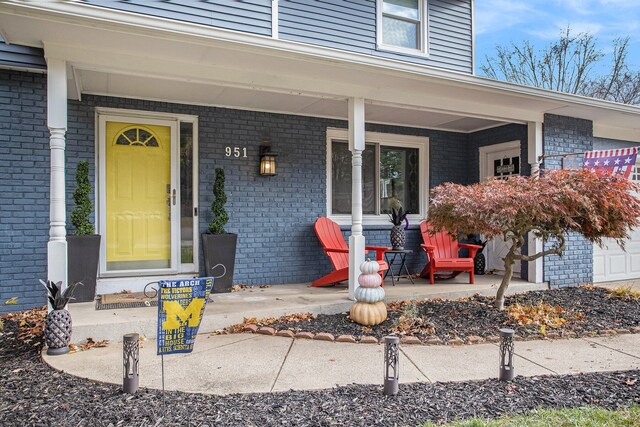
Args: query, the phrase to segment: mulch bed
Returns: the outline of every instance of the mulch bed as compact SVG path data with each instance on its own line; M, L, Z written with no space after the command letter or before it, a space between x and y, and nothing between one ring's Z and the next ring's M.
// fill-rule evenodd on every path
M509 413L515 414L536 408L577 407L591 405L612 409L640 403L640 370L620 372L562 376L518 377L511 383L503 383L493 380L446 383L401 385L399 394L394 397L383 397L381 386L352 385L319 391L304 391L218 396L173 392L166 393L167 413L163 409L161 391L144 389L132 396L123 394L120 386L93 382L55 371L40 361L38 353L33 350L16 354L8 340L0 338L4 353L0 359L0 425L5 426L290 426L377 426L418 425L426 421L441 422L478 416L493 418Z
M513 382L505 383L492 380L445 383L401 385L399 394L394 397L383 397L381 386L352 385L319 391L305 391L217 396L175 392L166 393L167 411L163 410L161 391L144 389L132 396L123 394L120 386L93 382L53 370L41 361L39 350L43 347L36 313L30 315L25 324L20 318L4 319L4 329L0 334L0 425L5 426L283 426L391 426L418 425L426 421L443 422L477 416L493 418L509 413L516 414L536 408L576 407L590 405L612 409L640 403L640 370L561 376L517 377Z
M618 299L608 289L586 286L523 293L507 297L505 301L505 308L515 304L526 305L544 304L561 310L560 316L565 322L558 327L547 327L543 329L535 324L523 324L508 315L507 311L499 311L493 307L494 298L477 295L457 300L432 299L415 302L419 316L427 320L436 329L432 333L408 332L405 336L416 336L423 342L431 344L447 343L452 341L474 343L497 340L499 328L507 327L514 329L518 339L533 339L622 334L640 332L640 301ZM330 315L321 314L312 319L287 321L286 317L264 324L277 331L290 330L294 332L327 333L337 336L353 336L357 341L364 336L379 338L396 333L393 328L409 302L402 303L390 304L386 321L378 325L367 327L352 322L346 313ZM235 332L243 329L236 327ZM258 326L264 326L258 321Z

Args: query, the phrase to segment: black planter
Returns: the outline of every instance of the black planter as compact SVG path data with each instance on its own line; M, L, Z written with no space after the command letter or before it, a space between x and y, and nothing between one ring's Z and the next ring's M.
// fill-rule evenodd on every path
M230 292L233 282L233 277L235 261L237 234L230 233L217 235L204 233L202 239L204 256L205 272L205 277L213 277L220 276L224 271L224 276L215 278L214 283L214 291L219 293ZM214 268L218 264L224 265L226 271L220 267Z
M88 302L93 301L95 297L96 283L99 259L100 243L101 235L89 235L87 236L67 236L68 254L68 284L82 282L83 285L76 288L72 302Z

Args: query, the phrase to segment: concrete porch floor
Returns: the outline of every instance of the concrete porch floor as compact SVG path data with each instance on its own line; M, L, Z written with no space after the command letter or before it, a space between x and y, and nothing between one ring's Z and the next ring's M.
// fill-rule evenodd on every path
M309 312L316 314L333 314L348 311L352 303L348 298L348 291L346 285L340 285L333 287L313 288L306 284L276 285L262 289L258 288L244 289L238 292L213 295L213 301L208 303L200 328L200 333L212 332L230 325L242 322L244 317L258 317L279 316L290 313ZM96 310L94 302L70 304L69 308L73 321L73 331L72 342L81 343L90 337L96 341L106 339L116 342L121 341L124 334L137 333L148 338L155 338L157 326L157 307L149 307L108 310ZM400 300L434 298L456 299L477 294L494 296L502 278L498 275L490 275L476 276L474 285L468 284L468 274L462 274L455 279L437 281L435 285L430 285L425 279L415 279L413 285L406 277L392 287L390 278L385 279L386 302ZM545 283L531 283L518 279L513 279L508 290L508 294L523 292L533 290L548 289Z

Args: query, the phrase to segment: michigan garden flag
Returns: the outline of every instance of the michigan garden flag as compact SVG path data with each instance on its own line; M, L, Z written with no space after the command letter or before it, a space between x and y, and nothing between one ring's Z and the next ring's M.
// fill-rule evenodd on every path
M192 351L208 298L213 286L213 278L174 280L160 281L158 296L158 320L157 343L157 355L177 353L188 353Z

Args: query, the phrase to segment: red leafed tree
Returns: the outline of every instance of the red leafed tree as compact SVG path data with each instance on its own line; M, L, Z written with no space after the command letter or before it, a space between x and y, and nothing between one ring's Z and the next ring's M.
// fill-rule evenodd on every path
M629 229L640 225L640 203L631 192L639 190L636 185L618 175L612 177L586 170L547 171L539 178L516 176L506 180L494 179L468 186L446 183L433 189L429 210L429 220L434 229L443 229L452 234L482 234L487 240L500 235L511 246L505 257L505 274L496 296L495 307L504 310L504 294L512 278L513 266L516 261L531 261L550 254L561 255L565 247L565 234L571 232L580 233L590 241L602 246L603 238L613 238L624 249L624 242L629 236ZM529 232L551 243L551 247L533 255L520 254Z

